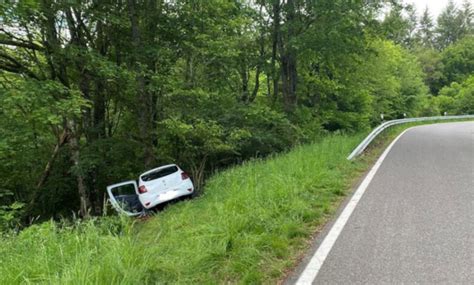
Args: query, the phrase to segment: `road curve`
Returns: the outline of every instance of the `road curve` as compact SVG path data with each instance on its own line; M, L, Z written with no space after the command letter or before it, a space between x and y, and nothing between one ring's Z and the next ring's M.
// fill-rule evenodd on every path
M447 123L415 127L407 131L393 146L386 156L329 252L312 284L437 284L441 283L458 284L474 284L474 121L473 122ZM298 279L299 271L286 283L293 283ZM302 264L299 270L303 271L306 265Z

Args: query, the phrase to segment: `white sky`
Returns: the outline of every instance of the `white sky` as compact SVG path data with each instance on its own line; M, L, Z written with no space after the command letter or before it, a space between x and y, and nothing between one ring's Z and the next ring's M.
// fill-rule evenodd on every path
M448 3L448 0L404 0L405 3L410 3L415 4L415 5L418 15L422 14L427 5L430 12L430 13L434 20L435 20ZM462 7L463 0L453 0L453 1L458 8ZM470 0L471 1L474 5L474 0Z

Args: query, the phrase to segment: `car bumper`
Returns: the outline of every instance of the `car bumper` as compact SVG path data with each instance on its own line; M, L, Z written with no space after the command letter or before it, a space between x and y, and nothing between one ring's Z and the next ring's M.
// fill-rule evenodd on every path
M147 209L152 208L162 203L167 202L180 197L192 194L195 190L191 182L189 185L183 185L183 187L168 190L168 191L157 194L143 194L139 195L140 203Z

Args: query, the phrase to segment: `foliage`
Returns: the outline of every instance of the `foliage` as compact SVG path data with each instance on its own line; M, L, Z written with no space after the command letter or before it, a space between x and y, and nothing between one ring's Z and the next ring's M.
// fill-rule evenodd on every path
M427 85L431 94L438 94L440 88L442 88L444 79L442 56L440 52L432 48L426 48L420 47L416 49L415 48L414 52L422 68L424 74L423 74L425 84Z
M374 54L367 63L369 72L366 78L366 85L370 91L374 95L372 120L378 121L379 115L383 114L385 119L389 119L402 118L404 115L412 117L419 115L421 101L427 93L426 87L423 83L423 74L417 62L415 57L402 48L388 41L375 41L373 44Z
M437 103L441 112L443 113L446 112L449 114L470 114L474 113L474 77L472 74L464 81L460 83L454 82L449 86L444 87L440 92L437 98Z
M437 26L436 30L437 34L436 42L438 49L443 49L454 43L473 32L472 11L470 1L465 1L463 7L460 8L456 6L452 0L449 0L445 8L439 16L437 20Z
M417 19L415 7L412 5L404 5L395 1L390 3L389 12L385 16L382 23L381 22L383 32L387 38L393 41L406 47L412 47L416 38L415 34L417 23ZM429 26L429 22L425 23Z
M435 41L434 43L435 37L434 24L432 18L428 9L428 7L426 7L419 22L419 27L416 33L417 40L421 46L425 47L430 49L434 47Z
M5 203L6 197L4 196L9 196L10 192L1 191L0 196L0 200L2 203L0 206L0 232L7 231L13 228L19 227L20 223L19 217L21 216L22 212L23 204L19 202L14 202L9 205Z
M445 49L442 53L443 73L444 76L443 81L444 85L448 85L453 82L461 82L465 80L468 76L472 75L474 68L474 35L472 36L468 36Z

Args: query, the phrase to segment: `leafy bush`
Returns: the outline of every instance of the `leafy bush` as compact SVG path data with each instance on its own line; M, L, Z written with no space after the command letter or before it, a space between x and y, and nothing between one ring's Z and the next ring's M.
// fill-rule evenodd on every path
M469 35L450 46L445 49L442 53L443 73L443 79L442 81L445 86L449 85L453 82L462 82L466 80L470 76L471 76L474 69L474 35Z
M438 104L442 112L446 111L450 114L474 114L474 75L471 75L464 81L460 83L454 82L440 90L440 94L438 97Z
M204 172L211 173L214 169L227 166L254 157L267 155L289 149L297 143L299 138L296 127L283 112L279 112L269 107L263 101L250 105L243 104L231 96L221 96L200 90L182 90L167 98L171 101L165 102L169 118L162 120L157 127L159 139L155 148L155 152L161 163L175 162L191 172L195 182L200 186L205 176ZM179 106L174 104L179 101Z
M24 204L19 202L13 202L10 204L5 203L5 198L13 194L9 192L0 192L0 201L2 202L0 205L0 233L3 231L7 231L18 226L20 221L20 217L23 211Z
M474 114L474 76L471 76L461 83L453 82L448 86L443 87L440 91L438 96L430 96L424 103L423 112L422 114L426 116L437 116L446 114L451 115Z

